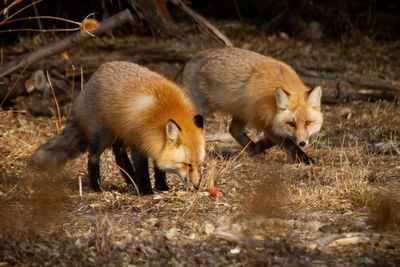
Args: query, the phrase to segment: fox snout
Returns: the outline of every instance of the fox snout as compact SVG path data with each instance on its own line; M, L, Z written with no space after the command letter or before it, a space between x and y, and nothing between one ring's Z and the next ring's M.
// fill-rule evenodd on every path
M176 172L175 172L181 179L185 186L190 189L194 188L196 191L199 187L199 176L197 171L193 171L189 172L185 171L178 171Z
M199 172L196 166L194 166L191 164L179 164L179 163L174 166L168 166L164 164L158 165L158 166L162 171L175 174L176 175L180 178L183 184L190 189L195 188L193 189L198 189L200 183Z
M308 145L309 143L310 135L307 129L302 129L298 128L293 134L293 141L300 147L304 147Z
M197 171L192 171L190 174L189 184L190 182L191 184L194 188L195 189L197 190L199 187L199 183L200 181L198 171L196 170Z

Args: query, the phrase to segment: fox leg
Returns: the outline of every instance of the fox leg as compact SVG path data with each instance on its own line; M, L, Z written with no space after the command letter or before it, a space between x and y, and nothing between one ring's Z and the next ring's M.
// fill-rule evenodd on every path
M99 183L100 177L100 154L89 148L88 170L89 181L89 185L91 189L97 192L101 191L101 188Z
M246 124L242 121L238 119L234 118L233 118L229 129L230 133L241 146L246 147L246 152L251 156L253 156L261 153L265 150L275 145L275 143L271 141L267 138L262 139L257 142L253 142L248 136L245 132L245 128Z
M168 191L168 186L166 178L166 176L165 172L160 169L154 165L154 169L155 185L156 190L161 191Z
M92 190L97 191L97 192L101 191L100 182L100 156L105 149L110 146L114 138L106 130L102 130L94 134L94 138L89 139L88 150L89 154L88 161L88 168L89 184Z
M281 143L284 150L288 152L296 161L301 162L307 164L309 164L313 162L312 158L311 158L301 149L300 149L298 145L291 140L289 139L283 139Z
M262 153L264 151L276 145L276 143L275 143L268 138L269 137L265 137L255 143L255 148L256 154Z
M133 184L135 177L135 173L131 162L126 152L126 151L122 145L121 141L117 139L113 144L112 146L113 154L114 154L117 165L120 169L120 172L123 177L128 185Z
M144 194L145 195L154 193L153 192L151 186L150 178L149 174L148 159L139 153L134 152L133 154L132 152L132 159L135 171L137 184L138 189L140 194Z
M98 192L102 191L102 190L99 183L100 181L100 156L103 151L99 149L97 144L89 144L88 168L89 185L92 190Z

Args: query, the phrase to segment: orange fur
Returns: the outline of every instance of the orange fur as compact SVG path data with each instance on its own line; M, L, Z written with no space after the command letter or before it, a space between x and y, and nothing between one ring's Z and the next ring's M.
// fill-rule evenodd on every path
M125 146L129 147L147 157L152 158L158 166L185 176L182 163L189 163L197 167L203 160L205 155L203 129L194 124L195 108L187 96L177 85L158 74L138 65L127 62L111 62L104 64L94 73L73 105L73 123L80 129L82 136L89 145L93 143L98 147L99 153L112 144L117 137ZM179 146L172 145L166 134L166 125L171 119L180 127ZM36 154L41 156L41 162L53 156L42 152ZM184 155L180 155L183 149ZM93 163L98 159L92 159Z
M322 123L322 116L319 103L311 107L309 99L310 90L304 84L300 78L290 66L280 61L247 50L236 48L225 48L203 51L197 55L186 64L183 73L183 83L196 107L202 115L207 116L216 110L231 115L236 122L231 132L238 141L245 146L249 139L241 137L244 126L249 125L263 131L270 141L277 143L281 142L282 138L288 138L303 144L302 140L297 140L297 137L308 139L307 133L314 133L318 131ZM277 88L281 88L288 97L289 103L285 110L278 109L276 97ZM293 133L293 130L285 131L287 127L281 123L287 122L292 115L298 120L298 129L305 128L301 133ZM309 131L303 125L311 119L316 122L314 129ZM319 87L315 96L317 102L321 91Z
M104 63L93 76L82 93L83 97L93 104L89 108L84 101L75 106L74 111L82 117L87 118L82 126L84 127L89 125L93 113L98 114L105 128L109 129L127 146L131 146L156 160L165 144L165 125L171 118L183 129L182 136L182 141L188 148L189 154L197 154L202 145L202 130L195 126L193 122L195 110L190 100L178 86L156 73L132 63L124 62ZM133 114L130 105L137 97L143 94L153 96L155 102L140 114Z

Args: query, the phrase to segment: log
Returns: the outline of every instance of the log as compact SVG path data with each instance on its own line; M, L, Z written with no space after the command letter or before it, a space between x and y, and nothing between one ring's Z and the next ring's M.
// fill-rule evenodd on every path
M8 75L21 68L26 67L38 61L48 57L55 54L62 52L72 47L82 43L87 40L112 30L124 24L133 20L133 18L130 11L127 9L113 16L106 19L99 24L97 28L89 31L80 31L72 35L43 47L19 58L7 64L0 69L0 79ZM6 88L0 88L0 95L3 95L2 92ZM3 98L2 103L6 100ZM6 96L7 98L8 92Z
M176 62L185 63L197 51L191 50L182 50L178 51L174 49L164 46L156 45L155 46L143 48L138 48L134 47L103 54L90 55L82 57L75 57L71 54L70 61L63 63L57 61L50 64L50 66L56 68L63 73L65 71L69 71L71 62L77 66L83 66L83 68L88 75L95 70L104 62L116 60L125 60L143 64L158 62ZM329 104L346 103L354 101L376 102L381 100L394 101L397 99L397 92L385 91L377 93L345 92L341 88L344 83L329 80L329 81L317 79L311 81L307 76L304 80L306 84L314 86L315 85L327 85L328 82L331 87L338 87L338 92L324 92L322 98L322 102ZM65 73L67 77L72 76L67 73ZM349 87L353 86L349 84L345 85Z
M70 60L61 62L58 60L53 61L48 64L49 68L54 68L67 77L75 76L81 73L71 72L71 64L78 68L82 66L82 68L85 74L89 74L93 72L104 62L122 60L142 64L166 62L176 62L185 63L195 52L191 50L179 50L163 45L154 45L154 46L139 48L136 47L128 48L121 50L117 50L110 53L98 53L94 55L78 56L70 55Z
M346 103L354 101L375 102L382 100L391 101L395 101L397 98L397 94L393 93L394 92L385 91L378 93L350 93L339 91L337 93L329 92L323 92L322 98L322 102L328 104Z
M294 68L306 83L313 83L319 80L324 82L328 81L329 82L338 85L341 81L350 85L354 88L370 89L381 90L388 90L393 91L400 92L400 82L392 80L386 79L371 78L364 76L357 75L351 76L341 75L343 74L329 73L321 72L313 70L309 70L296 66Z

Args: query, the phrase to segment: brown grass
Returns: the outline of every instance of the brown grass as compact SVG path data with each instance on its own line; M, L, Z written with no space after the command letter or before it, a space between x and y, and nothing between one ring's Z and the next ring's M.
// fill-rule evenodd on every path
M280 148L273 148L264 155L251 158L245 155L232 159L220 157L209 157L204 165L203 178L203 187L216 186L224 193L224 198L214 200L201 193L186 192L179 179L169 176L170 192L138 199L135 188L126 186L120 176L110 152L105 153L102 159L102 174L105 193L91 193L86 183L85 155L68 164L60 177L39 177L31 175L25 164L34 148L57 132L56 119L32 118L22 113L8 111L1 112L1 162L2 167L0 189L2 202L0 224L4 232L1 239L18 240L11 247L7 246L5 251L18 251L20 256L10 261L17 262L28 256L19 244L43 242L52 234L59 237L57 243L63 246L78 243L80 248L88 249L93 254L87 261L101 262L106 258L112 259L122 251L130 251L131 244L139 244L139 259L151 260L158 239L167 235L172 246L187 253L194 248L193 244L201 240L213 240L209 248L228 245L225 241L212 238L212 234L224 229L238 238L237 242L246 244L251 247L253 243L247 240L262 240L266 238L283 237L294 247L305 233L317 233L320 226L334 222L342 231L357 223L366 223L361 232L389 230L397 235L399 223L398 187L391 185L400 172L395 163L399 155L381 154L365 154L362 149L372 136L362 136L355 144L344 137L330 140L326 136L333 128L344 136L347 122L343 122L340 129L328 122L337 111L331 106L326 115L327 121L317 143L307 150L317 161L316 165L308 166L293 163ZM360 116L352 119L363 120L363 114L372 108L376 108L376 104L366 104L358 108ZM78 176L83 178L83 197L79 196ZM375 133L380 139L383 134L382 130ZM388 132L387 139L392 138L394 132ZM365 127L375 122L368 119ZM194 259L182 257L183 261ZM386 113L386 109L381 109L382 114ZM225 119L217 124L226 123ZM73 259L63 258L67 262ZM72 261L81 261L78 257Z
M393 103L382 102L324 106L325 123L321 132L307 151L317 162L310 166L295 163L280 149L274 146L264 154L251 158L244 154L232 159L209 155L204 165L202 187L216 186L225 195L219 199L212 198L203 192L188 192L177 177L167 175L171 191L138 198L135 188L126 186L120 175L110 151L106 151L102 157L101 173L104 192L95 194L89 190L86 178L86 154L67 164L57 178L32 174L25 164L35 148L56 133L60 118L35 118L23 111L0 111L0 263L12 265L85 265L101 264L128 265L192 265L211 266L222 265L255 266L265 265L294 266L327 265L342 266L379 264L383 262L394 265L400 263L399 204L399 154L395 149L379 154L368 154L363 149L367 143L396 140L400 132L400 109ZM261 51L267 46L271 54L283 43L288 46L285 56L296 55L303 60L313 60L299 52L304 44L278 38L273 42L260 38L251 43L253 49ZM226 133L229 119L218 114L207 123L207 133ZM350 238L354 242L354 234L361 235L366 242L329 248L329 238ZM330 53L333 47L315 47L315 51L325 51L318 55L324 63L335 59ZM339 116L343 108L350 109L352 116ZM83 182L83 195L79 195L79 177ZM208 146L209 150L222 144L215 143ZM223 144L235 148L236 143ZM385 71L394 68L384 65ZM346 70L354 70L350 65ZM356 56L353 63L359 60Z

